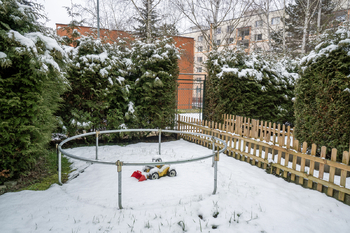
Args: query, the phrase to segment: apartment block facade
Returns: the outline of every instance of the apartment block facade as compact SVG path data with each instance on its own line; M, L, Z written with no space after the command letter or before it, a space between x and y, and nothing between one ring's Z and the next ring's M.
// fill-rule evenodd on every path
M194 38L195 53L194 60L194 73L198 73L205 74L206 72L204 67L204 63L206 59L206 55L212 48L206 39L208 36L212 39L213 34L216 33L216 39L215 43L220 51L225 47L230 47L241 46L248 52L257 51L261 50L265 51L269 49L268 36L268 30L276 30L283 27L282 19L283 15L283 10L275 10L277 11L272 11L267 14L262 12L252 11L246 13L243 17L236 19L224 21L214 32L212 28L207 28L204 32L207 36L203 35L203 31L192 27L192 31L181 35Z

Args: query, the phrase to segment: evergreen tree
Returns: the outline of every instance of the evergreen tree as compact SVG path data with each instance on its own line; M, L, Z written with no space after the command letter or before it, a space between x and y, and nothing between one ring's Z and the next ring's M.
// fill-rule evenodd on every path
M335 30L331 29L326 31L321 37L321 41L309 55L304 57L301 61L301 72L295 88L296 100L294 104L296 121L295 133L296 137L299 141L306 141L310 145L314 143L321 146L325 146L338 149L338 158L341 162L342 151L349 150L350 130L350 119L349 115L350 109L350 53L350 32L347 27L342 26Z
M263 120L282 123L288 122L292 124L294 120L293 113L293 104L292 99L294 96L294 83L298 75L293 72L293 65L288 61L278 62L273 60L271 61L266 57L262 55L252 54L247 55L243 50L234 51L236 50L227 49L226 51L220 52L210 52L206 64L209 75L206 83L205 108L204 117L209 120L220 121L223 113L243 116Z
M139 14L140 12L139 17L134 17L134 21L135 20L139 23L139 27L134 27L135 33L135 35L147 40L153 38L158 35L158 29L157 24L160 20L155 9L154 4L154 0L142 0L142 8L138 8Z
M307 0L296 0L295 3L289 4L286 8L286 13L289 17L285 17L286 29L286 44L288 51L294 55L300 51L302 42L303 34L303 29L305 21L306 13L305 7ZM310 0L310 6L309 13L311 17L308 25L306 39L306 53L313 49L313 45L309 42L311 37L309 37L317 34L318 0ZM330 0L322 0L321 31L323 31L332 19L332 13L336 5ZM283 42L282 40L283 36L283 29L271 32L271 36L274 42L273 46L275 50L279 50Z
M45 31L43 27L37 23L38 13L33 2L20 0L0 0L0 110L0 171L9 170L9 178L16 177L22 173L26 173L35 166L39 155L46 152L46 147L51 139L51 134L56 126L57 121L54 115L59 106L60 95L64 92L66 86L62 68L64 64L65 53L55 40L45 35L40 31Z
M179 33L178 29L177 29L175 24L169 24L165 23L160 26L159 25L158 31L159 29L159 36L175 36L179 34Z
M80 7L76 4L72 4L72 6L70 7L65 6L67 13L71 18L71 20L69 24L65 27L64 26L63 31L66 31L67 35L68 36L64 36L63 39L64 44L70 46L77 47L79 42L78 40L81 36L81 35L78 30L80 25L84 24L84 20L79 20L81 21L76 20L76 17L81 15L80 14L75 12L74 9L75 8Z

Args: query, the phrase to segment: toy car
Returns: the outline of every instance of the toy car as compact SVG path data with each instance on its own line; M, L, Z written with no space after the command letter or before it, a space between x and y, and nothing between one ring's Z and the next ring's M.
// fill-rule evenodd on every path
M147 179L154 180L164 176L167 175L171 177L173 177L177 175L177 173L175 169L170 167L170 165L157 165L155 166L147 166L143 167L142 172L138 170L134 172L131 176L136 178L140 181L146 180ZM161 158L154 158L153 157L152 162L162 162Z

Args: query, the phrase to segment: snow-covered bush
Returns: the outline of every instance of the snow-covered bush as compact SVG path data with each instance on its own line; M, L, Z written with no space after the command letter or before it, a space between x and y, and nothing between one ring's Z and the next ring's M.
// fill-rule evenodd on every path
M78 40L77 48L66 47L67 51L71 60L68 65L67 74L72 90L64 94L65 103L60 114L62 122L70 136L74 135L84 130L99 130L129 128L163 128L173 126L176 106L176 82L178 75L178 69L177 65L178 53L177 49L172 45L170 40L166 39L157 41L150 45L139 41L134 41L129 45L122 41L111 45L89 37L84 37Z
M132 52L130 61L132 64L129 71L128 79L132 85L130 96L130 100L135 104L135 115L137 119L134 123L133 127L142 128L160 128L173 127L174 125L176 106L176 97L178 72L178 64L179 52L170 39L165 39L161 40L157 40L152 44L147 44L140 41L135 41L132 48Z
M268 61L263 55L255 54L248 55L242 51L238 50L225 50L222 52L210 52L206 65L209 72L209 76L207 85L205 113L206 117L211 120L220 121L223 113L231 114L249 117L257 119L283 123L288 122L293 122L293 104L292 99L294 96L293 91L294 87L294 83L298 76L298 74L292 72L293 65L289 62L285 61ZM289 64L289 69L285 69L285 64Z
M63 105L59 114L62 120L62 124L65 128L66 132L69 136L73 136L78 133L82 133L83 129L90 131L112 129L118 129L120 125L124 123L124 113L127 108L127 92L125 89L125 77L123 62L123 54L118 46L103 43L99 40L94 39L91 37L84 37L79 40L79 44L76 48L68 47L64 47L67 51L70 61L67 68L67 78L72 89L64 94L64 98L65 104Z
M44 153L51 138L51 134L57 123L54 114L58 107L60 96L66 88L66 81L62 74L62 69L65 53L55 40L42 33L43 29L37 22L37 13L28 1L14 0L0 0L0 7L0 127L0 171L9 170L10 177L15 177L21 173L32 168L36 164L36 160L40 154Z
M314 143L331 148L336 148L341 151L349 149L350 131L350 35L350 31L345 27L341 26L335 30L329 30L324 33L321 38L321 43L308 55L301 59L301 73L296 85L296 98L295 105L296 127L295 132L297 138L301 141L306 141L309 143Z

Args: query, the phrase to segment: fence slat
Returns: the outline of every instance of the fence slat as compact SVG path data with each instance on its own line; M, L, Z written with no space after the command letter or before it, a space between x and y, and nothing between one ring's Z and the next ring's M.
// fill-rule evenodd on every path
M346 185L347 171L342 170L341 172L340 185L341 186L345 187ZM346 164L347 166L349 163L349 152L345 151L343 153L342 163ZM344 201L345 197L345 193L343 192L339 192L339 194L338 198L340 201Z
M306 162L305 158L301 158L300 172L305 172L305 160ZM307 142L304 142L303 144L302 153L304 153L305 154L307 150ZM303 185L304 181L304 178L300 177L299 178L299 184Z
M330 166L329 178L329 182L334 184L335 167L334 166ZM331 154L331 159L332 161L336 161L337 153L337 149L333 148ZM329 187L328 186L327 195L332 196L333 196L333 188Z
M324 164L319 164L319 174L318 178L321 179L323 179L324 173ZM322 146L321 149L321 153L320 157L323 159L325 159L326 155L326 149L328 149L324 146ZM318 184L317 186L317 190L320 192L322 192L322 184Z
M276 136L277 136L276 133L276 123L273 123L273 143L275 146L276 142ZM278 142L278 138L277 138L277 142Z
M315 162L312 160L310 160L309 175L312 176L313 176L314 172ZM316 154L317 147L316 144L312 144L311 152L311 156L315 156ZM313 182L312 180L308 180L308 188L310 188L310 190L313 186Z
M325 160L327 147L321 147L321 157L316 157L317 146L312 143L311 150L311 155L306 154L307 148L307 142L303 143L301 152L299 141L294 139L292 129L288 126L278 124L278 127L274 122L273 127L271 122L257 120L239 116L223 114L224 123L219 123L212 121L206 121L179 115L177 116L178 122L177 129L182 131L202 133L214 136L226 141L228 147L227 154L236 158L250 163L266 169L268 162L269 150L272 150L272 160L277 152L277 161L271 165L276 168L276 174L280 175L280 171L283 170L283 177L287 178L291 173L291 180L295 181L295 176L299 177L299 182L302 186L307 179L307 187L312 188L315 182L317 185L317 190L322 191L323 186L328 187L326 195L333 196L334 190L339 190L338 200L344 201L346 193L350 195L350 190L346 185L346 180L348 172L350 172L349 159L349 152L344 151L342 163L336 162L337 154L337 150L332 148L331 160ZM184 138L199 144L205 145L211 148L210 141L203 137L183 134L185 135L178 134ZM325 170L325 166L330 167L328 181L323 179ZM340 185L334 183L336 171L338 175L338 168L340 171ZM318 178L314 177L315 165L318 165ZM289 166L289 160L292 160L292 167ZM308 174L304 172L309 165ZM296 169L299 162L300 160L300 169ZM282 162L282 156L284 153L284 162ZM216 145L222 148L222 145Z
M293 156L292 169L295 170L296 170L297 156L295 155L291 155ZM299 145L299 141L297 140L296 139L294 143L295 147L295 149L298 153L300 150ZM291 175L291 180L294 181L295 181L295 175L293 172Z
M286 131L286 127L283 123L282 128L282 138L283 138L281 146L285 146L285 141L286 143L285 136Z

